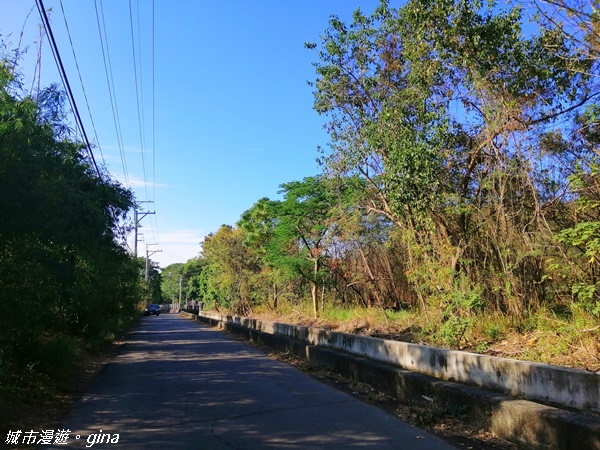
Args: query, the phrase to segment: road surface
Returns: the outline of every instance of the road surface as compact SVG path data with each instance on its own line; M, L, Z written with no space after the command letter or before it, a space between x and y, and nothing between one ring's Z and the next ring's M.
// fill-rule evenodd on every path
M378 409L330 387L281 362L272 359L257 350L229 338L220 332L174 314L144 317L141 323L129 336L121 352L95 380L60 428L69 432L64 445L42 446L40 448L149 449L374 449L447 450L455 447Z

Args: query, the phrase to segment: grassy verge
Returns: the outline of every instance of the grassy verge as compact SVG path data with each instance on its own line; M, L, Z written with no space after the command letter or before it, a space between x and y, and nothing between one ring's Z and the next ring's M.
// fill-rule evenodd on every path
M596 372L600 370L600 321L582 310L575 309L567 314L558 314L550 310L543 309L518 319L507 315L497 314L492 315L476 314L462 317L446 316L442 314L425 314L419 311L403 310L394 311L375 308L344 308L326 307L318 318L314 318L309 308L301 305L282 305L278 311L256 309L251 316L268 320L308 326L314 326L336 331L366 335L492 355L558 365Z

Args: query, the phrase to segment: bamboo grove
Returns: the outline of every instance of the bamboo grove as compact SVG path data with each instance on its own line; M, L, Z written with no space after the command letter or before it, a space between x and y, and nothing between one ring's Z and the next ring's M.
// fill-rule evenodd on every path
M128 327L139 312L137 307L145 291L142 283L143 263L131 257L121 245L126 230L123 226L127 211L134 206L132 194L104 173L96 171L82 145L75 140L65 121L64 95L56 85L28 95L22 87L15 58L4 47L0 65L0 297L2 308L0 316L0 403L7 412L10 401L35 396L66 379L70 369L84 351L98 349Z
M234 226L225 225L204 240L200 257L179 268L192 274L184 279L188 297L244 314L260 309L278 309L284 301L288 305L310 304L315 316L330 307L358 307L418 310L437 325L460 335L479 315L499 315L512 318L515 325L541 309L565 316L580 314L597 321L600 314L600 145L598 90L599 18L595 4L564 0L507 6L470 0L411 0L396 10L384 0L370 15L357 10L349 24L332 17L319 42L305 44L315 54L314 109L324 117L331 144L320 151L321 174L281 185L281 200L259 199Z

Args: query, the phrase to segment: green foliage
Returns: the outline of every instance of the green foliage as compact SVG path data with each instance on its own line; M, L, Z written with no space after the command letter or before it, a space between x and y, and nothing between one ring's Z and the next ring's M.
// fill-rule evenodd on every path
M600 281L598 277L600 269L600 155L596 155L586 166L579 164L576 171L570 178L573 188L578 195L574 203L575 210L579 220L574 221L572 226L565 228L555 235L556 241L574 249L572 256L577 262L576 278L572 280L571 292L576 300L582 304L587 311L596 316L600 316ZM598 125L597 106L593 105L577 120L582 126L581 130L582 136L581 146L594 145L600 143L596 138L594 130Z
M251 247L264 254L267 251L265 247L273 237L274 231L277 224L277 219L275 209L278 203L265 198L261 198L248 210L243 213L237 225L244 230L247 234L245 245Z
M454 290L451 294L451 300L449 304L449 310L456 311L460 311L465 314L476 313L483 311L485 307L485 301L478 292L473 291L466 293L459 290Z
M479 343L476 347L476 353L484 353L488 350L489 346L489 343L487 342L481 342L483 343Z
M300 182L296 181L283 184L281 192L284 196L284 200L273 205L274 213L277 223L274 229L274 235L267 249L269 257L272 261L279 261L278 265L286 265L294 272L310 280L315 281L311 261L320 261L326 251L327 235L330 230L328 222L329 214L332 204L332 199L323 179L316 177L309 177Z
M34 99L20 94L7 66L2 62L0 69L0 298L4 307L0 320L0 376L0 396L16 380L29 377L57 378L83 347L94 348L127 326L136 315L142 289L139 267L118 243L125 231L121 222L133 204L132 194L104 173L97 174L84 156L81 144L69 139L62 108L63 98L56 85L44 90Z
M598 285L591 285L583 283L577 283L572 286L572 292L576 297L580 304L584 306L587 311L592 314L600 317L600 303L598 289Z
M486 328L485 328L484 332L487 338L491 340L492 342L496 341L503 335L502 326L496 323L492 323Z
M288 273L298 275L310 283L314 317L318 315L318 306L317 289L325 287L325 279L329 277L329 267L325 262L331 259L331 247L338 237L339 229L335 222L335 211L343 211L348 208L348 200L353 198L355 187L352 179L328 179L324 177L308 177L303 180L283 184L281 192L285 199L273 205L276 224L273 230L273 238L267 246L267 257L277 266L286 268Z
M397 224L406 256L407 276L423 307L438 307L448 301L444 293L456 288L454 280L466 278L485 304L518 315L541 305L550 294L550 284L542 269L544 251L553 247L552 231L564 226L563 195L576 185L564 176L580 164L589 169L594 150L596 109L588 106L593 85L594 60L587 58L576 40L564 33L560 25L548 21L534 31L525 32L520 4L503 9L476 1L412 0L397 10L384 2L368 17L358 10L348 25L333 16L320 44L307 46L317 51L314 109L327 115L331 146L320 160L331 174L358 174L367 181L365 195L371 212L384 215ZM592 229L581 224L569 232L587 240L588 255L597 251ZM556 124L558 119L564 119L561 132Z
M263 280L258 275L262 270L260 254L244 244L247 238L247 234L243 229L230 226L224 224L217 232L206 237L202 244L203 254L202 270L197 281L198 292L205 304L220 307L230 308L240 314L248 314L256 303L264 294Z
M180 286L180 279L183 275L183 271L184 263L175 263L164 268L161 272L161 285L162 299L161 303L175 303L179 300Z
M348 24L333 15L319 42L305 44L315 54L314 109L325 117L331 145L319 155L324 174L282 184L282 200L261 199L243 214L236 227L223 227L204 241L204 267L194 288L209 304L238 311L278 310L278 304L299 313L311 299L313 312L338 321L355 308L371 308L389 322L402 321L418 308L423 315L419 333L445 345L461 346L476 334L481 352L515 328L525 333L547 325L540 311L560 312L556 320L571 320L571 316L597 317L600 312L600 185L599 181L600 107L595 104L600 51L593 10L582 2L568 15L574 22L567 24L559 14L540 15L538 23L527 22L521 3L511 1L505 6L473 0L410 0L396 10L384 0L370 15L357 10ZM569 4L559 1L545 6L545 12L566 11Z
M463 339L466 332L472 325L472 320L463 318L456 316L451 316L441 325L436 337L443 343L452 347L460 347L461 342Z
M321 317L325 320L336 322L345 322L353 318L354 314L354 311L347 308L331 307L324 311Z
M200 299L204 302L206 308L218 309L219 307L228 308L231 306L229 292L223 288L219 282L219 271L215 265L210 264L210 260L206 267L199 276L199 286L201 293Z
M185 263L181 269L183 296L186 300L200 300L202 296L202 291L200 285L201 274L205 265L205 261L199 258L193 258Z

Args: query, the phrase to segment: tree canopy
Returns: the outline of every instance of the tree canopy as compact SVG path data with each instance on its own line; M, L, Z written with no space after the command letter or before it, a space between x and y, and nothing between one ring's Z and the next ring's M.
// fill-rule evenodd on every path
M446 0L410 0L397 9L384 0L369 15L358 8L348 24L333 15L319 42L305 44L315 54L314 109L324 117L331 144L319 154L323 174L281 184L281 200L261 199L243 214L237 226L225 226L204 241L204 289L217 305L245 304L243 311L264 307L277 309L281 299L295 308L305 300L316 314L328 305L416 309L426 314L429 329L448 343L461 339L481 314L507 316L515 323L525 323L532 314L546 309L597 318L600 311L598 173L600 155L598 133L598 25L595 11L581 1L552 1L536 9L533 4Z
M64 369L82 347L93 348L126 327L136 315L141 296L141 280L136 262L121 245L126 230L124 219L133 204L133 194L103 172L98 173L87 157L82 144L72 139L64 120L63 95L55 85L32 95L24 95L13 72L15 66L2 59L0 65L0 294L4 312L0 316L0 386L10 386L22 376L51 375Z

